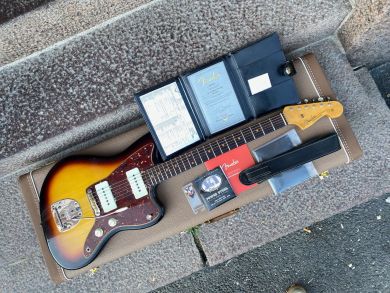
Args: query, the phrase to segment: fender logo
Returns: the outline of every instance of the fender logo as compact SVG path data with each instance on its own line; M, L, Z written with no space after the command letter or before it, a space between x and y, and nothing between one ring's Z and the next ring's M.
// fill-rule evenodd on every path
M222 164L223 169L227 169L232 167L238 164L240 162L237 160L233 159L231 163L230 164L226 163Z

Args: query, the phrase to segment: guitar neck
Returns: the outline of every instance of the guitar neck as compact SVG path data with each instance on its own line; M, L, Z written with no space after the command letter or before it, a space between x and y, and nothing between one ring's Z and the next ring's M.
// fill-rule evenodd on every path
M282 113L280 113L267 119L255 122L233 133L204 144L197 147L164 163L157 165L145 171L145 175L151 179L148 181L155 185L207 161L229 151L263 136L283 127L287 125L287 123Z

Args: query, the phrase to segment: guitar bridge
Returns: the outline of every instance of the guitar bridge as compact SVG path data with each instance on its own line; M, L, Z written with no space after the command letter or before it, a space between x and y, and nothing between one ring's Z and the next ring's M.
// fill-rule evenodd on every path
M88 189L87 192L87 196L92 208L94 212L95 216L100 216L100 210L95 199L93 195L92 190Z

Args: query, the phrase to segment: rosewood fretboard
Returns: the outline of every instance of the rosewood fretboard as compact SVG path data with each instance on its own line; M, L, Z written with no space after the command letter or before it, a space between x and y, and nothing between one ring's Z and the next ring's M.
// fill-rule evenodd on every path
M156 185L161 182L166 180L207 161L240 146L270 133L287 125L282 113L281 113L267 119L253 123L235 132L199 146L187 152L168 161L152 167L146 170L144 174L152 185Z

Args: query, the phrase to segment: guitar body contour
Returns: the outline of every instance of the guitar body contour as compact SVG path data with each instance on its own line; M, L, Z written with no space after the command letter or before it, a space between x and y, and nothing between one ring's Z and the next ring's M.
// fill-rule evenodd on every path
M50 252L59 265L67 269L77 269L87 265L94 259L108 240L118 231L130 229L142 229L156 224L163 215L163 209L158 203L155 197L155 185L145 182L143 194L137 194L133 191L134 187L129 183L144 183L132 181L129 177L140 178L139 174L126 174L129 169L141 172L155 165L157 158L153 142L150 136L144 136L124 152L114 157L73 156L65 159L56 164L45 179L41 192L40 198L41 222ZM110 185L110 190L106 187Z

